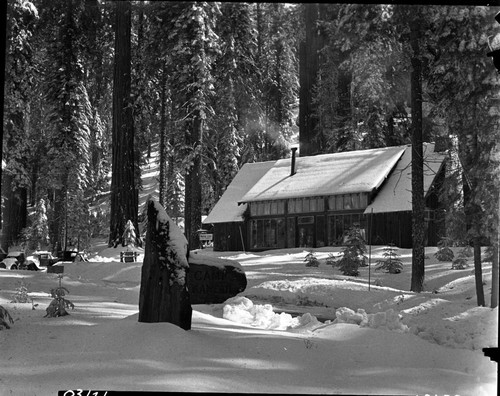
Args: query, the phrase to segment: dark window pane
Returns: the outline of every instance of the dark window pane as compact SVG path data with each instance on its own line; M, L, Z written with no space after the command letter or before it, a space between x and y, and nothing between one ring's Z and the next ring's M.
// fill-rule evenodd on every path
M316 219L316 247L321 247L325 246L325 217L323 216L317 216Z

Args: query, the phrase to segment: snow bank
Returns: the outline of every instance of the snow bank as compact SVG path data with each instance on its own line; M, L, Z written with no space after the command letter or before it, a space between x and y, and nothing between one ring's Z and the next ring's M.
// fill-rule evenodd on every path
M401 322L402 315L392 309L388 309L387 311L378 312L373 314L367 314L364 309L358 309L356 313L351 308L343 307L336 310L336 318L332 323L350 323L357 324L362 327L367 327L381 329L385 329L405 333L409 331L409 327Z
M486 307L475 307L459 314L430 321L423 321L412 326L410 331L421 338L433 343L452 348L461 348L473 350L481 350L485 347L494 347L498 345L498 333L497 328L498 308L493 309Z
M223 308L223 318L237 323L250 325L254 327L265 329L286 330L295 332L312 330L324 326L314 315L307 313L297 317L293 317L289 314L284 312L280 313L275 313L271 304L255 304L248 298L242 296L238 296L227 300ZM367 314L364 309L358 309L357 312L347 307L343 307L336 310L336 319L333 321L326 321L325 324L350 323L365 327L395 331L402 333L408 332L410 328L401 322L402 315L392 309L383 312L379 312L372 314Z
M307 313L299 317L293 317L287 313L275 313L272 306L269 304L262 305L253 303L249 298L238 296L227 300L223 308L223 318L241 324L245 324L264 329L304 331L313 329L322 324L312 315Z

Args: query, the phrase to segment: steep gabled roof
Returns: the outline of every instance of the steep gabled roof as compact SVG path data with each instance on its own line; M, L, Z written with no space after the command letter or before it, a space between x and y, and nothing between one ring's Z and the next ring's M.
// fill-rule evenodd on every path
M227 188L219 200L209 214L203 221L204 224L211 224L231 222L243 222L243 214L247 208L247 204L237 204L241 199L255 184L275 163L275 161L266 161L268 162L250 163L244 164Z
M371 192L382 184L405 151L406 146L393 147L328 154L296 158L295 174L291 175L291 158L279 160L256 183L239 201L244 203L258 201L318 196L363 192Z
M376 196L374 200L365 210L365 214L374 213L406 211L412 211L411 161L412 159L411 146L408 147L388 179ZM443 165L446 155L444 152L434 152L434 143L424 143L424 194L427 195L434 181L435 177Z
M318 196L362 192L369 192L379 188L374 200L367 208L365 213L393 212L402 211L411 211L411 145L377 149L356 151L296 158L296 173L290 177L291 159L245 164L235 177L208 216L203 220L203 224L211 224L243 221L243 214L247 207L246 202L265 200ZM434 144L427 142L424 146L424 192L428 193L436 175L443 165L446 155L434 152Z

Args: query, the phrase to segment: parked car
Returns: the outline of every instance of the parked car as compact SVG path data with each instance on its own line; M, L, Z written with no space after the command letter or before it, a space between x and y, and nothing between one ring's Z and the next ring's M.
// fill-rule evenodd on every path
M31 260L27 260L23 251L12 251L7 254L7 257L3 259L0 263L0 268L8 269L13 270L27 270L38 271L39 269L37 265Z
M28 258L35 262L38 266L39 267L48 267L60 261L60 258L54 257L51 252L45 251L36 251L32 253L32 255Z
M72 250L65 250L67 251L62 251L58 253L58 257L60 258L60 261L67 262L73 262L88 261L86 253L82 251Z

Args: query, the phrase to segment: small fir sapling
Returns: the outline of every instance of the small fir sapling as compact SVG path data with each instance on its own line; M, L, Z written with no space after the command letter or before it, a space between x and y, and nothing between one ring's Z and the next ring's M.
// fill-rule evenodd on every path
M32 310L34 310L38 305L39 304L34 304L34 302L33 298L29 296L29 293L28 288L24 282L24 278L20 282L20 286L15 289L15 293L12 295L12 299L11 303L27 303L31 302L32 306Z
M397 249L394 244L390 244L384 248L384 259L377 261L378 267L377 265L376 270L384 270L391 274L396 274L401 273L403 268L403 264L400 258L400 256L396 251Z
M123 235L123 246L129 246L127 245L135 246L136 236L135 228L131 220L128 220L125 226L125 229Z
M454 254L450 247L452 241L448 238L442 238L438 243L438 251L436 252L434 256L440 261L452 261L454 258Z
M69 294L69 291L61 285L62 275L58 275L59 281L59 285L57 288L51 289L51 296L54 298L46 309L47 314L43 317L56 317L69 315L66 309L67 308L71 307L71 309L74 309L74 304L70 301L64 298L65 294Z
M310 251L305 257L306 267L318 267L320 263L316 256L315 256L314 252Z
M341 252L340 258L335 262L335 266L337 266L344 275L351 276L359 276L359 267L367 265L366 247L366 243L363 238L358 223L356 223L348 230L346 237L346 245Z

